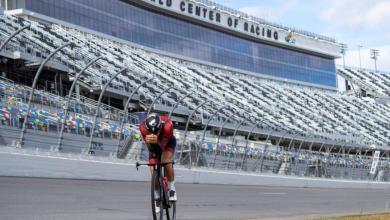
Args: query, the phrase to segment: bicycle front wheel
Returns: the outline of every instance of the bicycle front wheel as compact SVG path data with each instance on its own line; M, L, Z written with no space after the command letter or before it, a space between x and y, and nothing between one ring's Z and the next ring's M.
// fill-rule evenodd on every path
M151 185L151 203L153 220L163 220L163 211L161 199L161 188L160 179L157 171L155 171L152 176ZM157 191L160 198L156 199L155 196L155 190ZM155 210L160 209L160 211L158 214Z
M176 220L176 202L169 202L168 208L167 206L166 208L166 212L167 220Z

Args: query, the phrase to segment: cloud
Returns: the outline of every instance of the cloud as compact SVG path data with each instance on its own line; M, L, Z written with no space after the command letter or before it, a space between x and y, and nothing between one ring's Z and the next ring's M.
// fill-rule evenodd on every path
M390 29L390 1L386 0L342 0L344 1L336 0L327 0L323 11L319 15L320 19L329 23L330 25L341 28L346 28L351 30L364 29Z
M346 58L346 65L359 67L359 53L357 47L358 43L366 47L361 49L361 53L362 67L373 69L374 63L370 56L370 48L380 49L380 56L378 59L378 69L390 72L390 0L320 0L316 1L288 0L266 0L258 1L242 0L240 1L234 1L236 7L242 6L239 10L254 16L262 18L274 22L292 23L293 26L297 26L322 35L335 37L340 42L348 43L349 49ZM342 65L342 58L335 62ZM228 0L216 0L223 3Z
M390 72L390 45L383 45L385 46L381 46L373 48L374 49L378 49L379 51L379 56L377 62L377 66L378 70L380 70ZM371 69L375 69L374 61L370 57L370 49L372 48L363 48L360 50L361 64L363 68ZM358 67L359 67L359 51L356 47L356 49L348 51L345 58L346 64L347 66ZM336 64L342 65L343 63L342 57L341 59L336 60Z
M275 0L277 1L262 2L261 4L253 6L248 6L239 8L239 10L250 15L265 19L274 22L280 20L281 17L284 16L290 11L298 4L299 0Z

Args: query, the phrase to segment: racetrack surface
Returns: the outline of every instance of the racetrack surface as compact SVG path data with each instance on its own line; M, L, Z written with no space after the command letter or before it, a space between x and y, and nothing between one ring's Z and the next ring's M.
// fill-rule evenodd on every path
M178 195L179 199L177 206L178 210L178 220L183 219L227 220L232 219L306 219L310 216L337 215L337 214L379 212L385 211L386 202L390 199L389 191L383 190L316 189L310 188L280 188L257 186L200 185L196 184L177 184ZM82 180L42 179L28 178L0 177L0 220L24 220L28 219L39 220L76 220L80 219L101 220L126 220L130 219L141 220L148 220L152 218L150 212L150 193L149 183L143 182L88 181Z

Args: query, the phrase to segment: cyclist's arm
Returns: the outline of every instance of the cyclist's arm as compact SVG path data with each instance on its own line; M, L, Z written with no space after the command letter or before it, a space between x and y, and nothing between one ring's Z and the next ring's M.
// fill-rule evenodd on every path
M146 142L146 137L148 133L148 132L145 127L144 127L141 123L139 128L142 138L142 139L147 146L149 148L150 148L150 144Z
M163 137L160 143L159 142L160 146L167 146L167 144L171 141L174 136L173 132L174 128L173 130L173 123L171 122L169 122L165 124L163 128Z

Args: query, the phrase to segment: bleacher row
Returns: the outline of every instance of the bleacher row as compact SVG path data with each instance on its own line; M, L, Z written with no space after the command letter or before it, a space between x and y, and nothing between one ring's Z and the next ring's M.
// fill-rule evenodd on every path
M36 94L34 97L34 102L28 118L28 123L29 127L39 130L47 131L52 130L58 131L60 126L62 126L64 117L64 111L63 107L65 102L63 98L37 90ZM27 110L27 97L32 89L13 83L7 82L0 80L0 120L1 124L16 127L21 127L21 122ZM72 100L69 109L72 114L68 114L65 126L67 132L70 132L80 134L89 134L93 121L92 115L96 112L96 107L88 106L77 100ZM98 118L96 126L98 133L102 135L103 133L110 137L118 138L120 133L119 123L111 118L108 113L103 111L99 115L103 116ZM125 122L122 133L126 137L133 135L139 131L135 126ZM135 124L139 122L136 120L131 122Z
M361 69L346 67L341 67L338 69L338 73L358 86L363 89L370 91L374 91L377 95L381 96L390 97L390 73L379 71L375 71L367 69ZM356 88L351 88L354 89Z
M116 78L111 85L111 88L129 93L142 81L154 75L153 83L142 87L139 92L145 101L150 101L160 92L169 86L175 87L163 95L160 102L168 106L173 106L179 98L188 93L194 91L192 95L185 99L181 104L192 110L205 99L210 100L202 109L202 117L209 118L219 106L230 105L221 111L216 119L224 120L233 114L231 121L238 123L245 118L249 119L243 124L248 126L261 122L260 127L279 131L288 131L292 133L309 134L316 134L328 139L347 142L357 142L368 146L373 144L387 148L390 144L389 123L390 105L376 103L374 99L364 99L318 88L288 84L256 77L185 61L154 53L129 45L117 42L73 29L56 25L47 26L33 21L2 15L0 19L0 27L1 41L21 27L30 24L31 28L18 35L7 48L9 52L19 50L29 52L31 56L42 58L59 46L69 41L75 43L78 47L65 49L55 57L55 61L72 69L71 75L78 71L90 61L100 55L105 58L97 64L88 69L82 80L86 84L97 86L104 84L111 76L124 67L129 67L130 71Z

